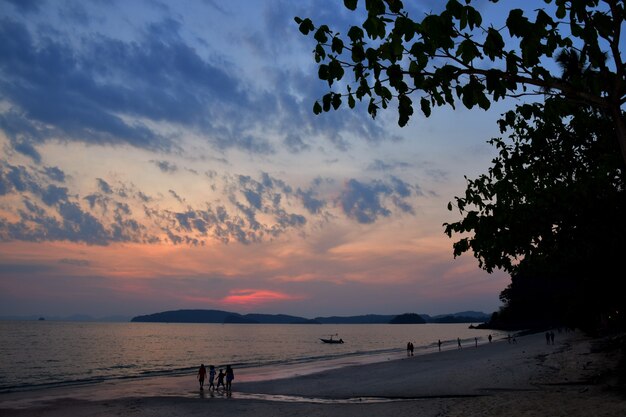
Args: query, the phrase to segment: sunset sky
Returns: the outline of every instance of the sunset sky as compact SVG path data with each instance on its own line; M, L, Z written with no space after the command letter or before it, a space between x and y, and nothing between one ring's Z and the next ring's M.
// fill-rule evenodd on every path
M341 1L320 0L90 1L0 1L0 239L0 316L89 314L95 317L145 314L171 309L200 308L263 313L282 313L310 317L336 315L416 313L439 314L466 310L495 311L500 306L499 293L510 282L507 274L482 272L470 253L454 260L451 239L444 235L442 223L460 220L460 213L447 211L447 203L465 192L465 176L473 178L486 171L495 152L485 141L499 135L496 118L515 103L496 104L490 111L438 108L428 120L416 112L408 127L397 128L395 111L382 113L373 121L362 106L314 116L312 103L327 91L312 57L313 39L300 35L294 16L311 17L316 22L342 27L361 22L363 17L347 11ZM420 1L410 12L415 18L443 2Z

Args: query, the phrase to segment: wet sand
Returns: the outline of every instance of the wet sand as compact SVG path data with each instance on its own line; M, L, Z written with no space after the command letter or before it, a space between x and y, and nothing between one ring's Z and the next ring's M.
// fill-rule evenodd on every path
M592 341L579 333L559 333L553 346L547 344L542 333L517 338L517 343L502 341L412 357L405 356L379 363L352 366L284 379L250 382L234 381L232 394L214 393L206 389L200 392L194 375L179 377L168 377L41 391L0 394L0 416L8 416L164 416L275 416L339 416L346 417L368 415L393 416L539 416L626 416L626 398L614 387L615 379L606 371L614 366L617 353L596 352L592 348Z

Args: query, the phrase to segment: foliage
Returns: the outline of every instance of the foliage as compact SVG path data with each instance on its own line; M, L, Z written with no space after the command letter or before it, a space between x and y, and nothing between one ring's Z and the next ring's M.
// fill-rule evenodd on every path
M558 95L595 108L607 114L614 126L623 157L626 162L626 125L621 107L626 100L626 67L621 58L620 45L621 26L626 16L624 0L545 0L546 7L536 9L534 18L526 17L521 9L511 9L503 27L485 23L480 12L471 6L471 1L449 0L441 13L429 13L420 22L411 18L400 0L344 0L344 6L355 12L362 4L366 17L361 26L350 26L345 36L323 24L317 26L308 18L296 18L300 32L315 39L314 57L319 66L318 75L332 89L314 104L313 111L317 114L339 108L346 99L349 107L354 108L357 100L367 102L369 114L374 118L381 107L385 109L393 102L397 105L399 126L406 126L416 107L426 116L430 115L433 107L448 105L454 107L459 100L468 108L476 106L487 110L493 102L507 97L538 94ZM562 77L549 69L557 54L562 58L577 55L581 59L568 62L580 68L579 62L589 62L585 69L578 68L579 77ZM332 91L348 73L352 73L352 81L347 83L344 91Z
M456 223L444 224L446 234L463 236L454 245L455 256L471 250L482 268L490 272L497 268L510 272L512 284L502 292L501 298L518 319L530 320L551 317L580 323L590 318L615 316L616 311L624 312L626 301L620 294L621 282L618 271L622 270L621 261L626 245L626 166L616 152L613 127L604 114L591 107L581 107L560 99L550 99L545 104L523 105L505 115L500 122L502 130L509 132L511 144L499 137L489 141L500 150L487 173L474 180L469 180L465 196L455 198L455 205L464 218Z

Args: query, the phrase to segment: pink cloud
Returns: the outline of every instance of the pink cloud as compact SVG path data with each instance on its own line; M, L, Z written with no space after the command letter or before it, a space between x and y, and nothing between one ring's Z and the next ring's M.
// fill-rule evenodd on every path
M219 301L223 304L232 304L246 306L253 305L257 305L275 302L276 301L288 301L302 299L302 297L275 291L252 289L239 289L230 291L230 294Z

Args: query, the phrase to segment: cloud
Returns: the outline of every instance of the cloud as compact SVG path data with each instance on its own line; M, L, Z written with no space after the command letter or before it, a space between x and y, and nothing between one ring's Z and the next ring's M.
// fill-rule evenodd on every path
M268 290L254 289L238 289L236 290L232 290L229 295L219 300L223 304L230 304L242 306L256 306L270 303L278 301L288 301L301 299L302 297L295 296L281 292Z
M169 194L176 199L179 203L183 204L185 203L185 199L182 197L175 191L171 189L169 191L168 189Z
M155 243L166 241L176 245L183 244L198 246L211 242L253 244L275 239L291 231L307 231L308 225L326 223L337 209L346 216L360 223L372 223L393 213L413 213L411 198L421 195L419 189L392 175L386 179L366 182L352 178L345 182L336 200L329 200L324 193L336 192L335 181L316 177L307 188L295 188L282 179L261 171L258 176L222 174L213 171L210 176L219 195L227 195L227 200L201 201L189 202L171 188L167 194L154 199L131 184L117 182L113 184L102 178L96 178L92 189L83 194L73 191L73 185L65 181L59 186L57 180L66 178L58 169L40 169L26 165L14 165L0 160L0 197L9 198L19 197L20 204L7 205L12 216L0 215L0 240L47 241L62 241L81 242L94 245L106 245L117 242Z
M110 185L104 180L100 178L96 178L97 184L100 191L106 194L112 194L113 192Z
M83 259L82 259L61 258L63 259L59 259L58 263L63 264L85 267L91 265L91 262L87 260Z
M44 167L44 172L49 178L58 182L64 182L65 180L65 174L62 170L57 167Z
M96 5L64 7L49 2L37 21L47 22L45 14L54 15L62 21L44 25L31 24L20 14L9 14L0 20L0 37L5 40L0 48L0 93L9 106L0 113L0 127L6 134L15 150L40 163L42 158L36 147L45 142L60 137L65 140L116 146L125 144L154 151L170 152L179 148L181 134L192 133L219 150L237 149L256 154L273 154L278 144L271 141L267 132L273 132L283 138L281 146L294 154L312 149L303 138L324 138L343 151L349 148L349 136L377 142L392 137L364 112L343 111L333 112L316 118L305 101L321 96L325 89L323 82L311 83L309 75L295 69L295 65L264 72L257 81L242 77L244 70L216 53L203 53L184 36L182 17L169 11L155 9L155 15L138 20L135 26L137 36L130 40L112 32L94 32L89 25L105 30L103 26L92 23L109 17L98 15ZM282 7L266 6L267 30L276 30L275 22L283 22L282 30L291 35L279 52L286 53L304 45L305 39L299 39L289 3ZM82 22L83 37L62 29L62 22ZM251 46L265 55L267 45ZM199 43L211 47L208 39L199 39ZM30 7L34 14L40 7Z
M167 173L173 173L179 170L176 164L168 162L169 161L159 160L151 160L150 162L154 163L162 172Z
M50 184L46 188L43 192L41 198L44 203L50 206L58 203L63 201L67 201L68 197L68 189L64 187L57 187L56 185Z
M306 190L302 190L298 188L296 195L301 199L302 203L307 210L312 214L319 214L323 208L325 208L327 204L325 200L317 198L317 193L312 187Z
M405 162L397 161L388 162L390 161L384 161L380 159L375 159L367 168L368 170L373 171L383 171L383 172L396 170L397 169L412 168L411 164Z
M393 213L385 202L387 198L390 198L392 205L404 212L412 213L412 207L406 199L413 194L413 187L405 182L393 176L389 183L378 180L366 183L353 179L346 181L337 202L345 215L361 223L367 224L375 222L380 217L388 217Z

